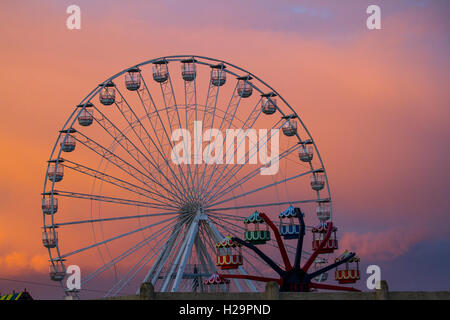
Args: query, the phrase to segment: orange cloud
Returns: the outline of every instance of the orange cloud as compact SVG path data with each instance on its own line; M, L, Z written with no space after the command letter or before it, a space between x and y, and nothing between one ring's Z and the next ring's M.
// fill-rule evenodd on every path
M31 255L26 252L21 252L13 251L15 252L7 253L0 257L0 268L2 271L2 275L15 275L22 274L28 271L41 272L45 272L48 267L48 257L43 254L37 254Z

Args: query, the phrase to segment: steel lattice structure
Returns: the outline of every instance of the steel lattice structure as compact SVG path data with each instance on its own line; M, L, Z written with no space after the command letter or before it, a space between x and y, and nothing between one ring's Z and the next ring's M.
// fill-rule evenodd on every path
M277 214L290 205L301 205L306 215L307 231L321 221L332 220L331 198L326 171L315 142L300 117L281 95L257 76L237 66L221 60L200 56L179 55L156 58L125 69L104 81L87 95L73 111L59 132L49 158L43 189L43 242L49 253L51 278L59 282L67 294L80 296L80 292L67 290L65 281L67 265L78 264L82 270L82 289L107 284L106 297L138 290L140 282L149 281L160 291L181 291L202 290L199 280L193 289L193 279L204 279L215 272L214 245L226 235L238 236L243 232L242 221L251 211L258 210ZM247 135L237 136L232 145L224 145L223 153L231 152L234 163L204 163L195 152L190 163L175 164L172 157L175 144L172 134L179 127L202 134L201 142L181 140L186 150L201 150L201 154L214 157L208 144L216 137L213 128L221 132L228 130L267 130L267 135L252 145ZM280 146L276 175L260 175L267 164L251 162L277 138ZM229 274L264 274L253 251L246 250L244 264ZM237 291L258 291L260 284L245 279L232 279L231 288ZM287 254L295 254L296 246L286 245ZM276 241L268 241L268 249L277 248ZM301 255L307 258L312 254L304 249Z

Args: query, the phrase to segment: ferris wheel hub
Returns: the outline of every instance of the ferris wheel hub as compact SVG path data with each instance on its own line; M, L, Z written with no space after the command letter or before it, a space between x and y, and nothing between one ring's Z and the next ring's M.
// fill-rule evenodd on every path
M180 209L181 215L186 215L195 216L204 215L204 207L202 203L200 202L195 201L191 201L184 204Z

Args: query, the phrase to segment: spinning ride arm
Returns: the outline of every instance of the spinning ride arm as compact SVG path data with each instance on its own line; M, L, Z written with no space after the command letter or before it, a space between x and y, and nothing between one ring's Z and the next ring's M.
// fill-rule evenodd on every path
M314 272L310 274L308 274L308 277L310 280L317 276L330 270L342 264L347 262L355 256L355 253L351 253L344 259L342 259L342 260L327 266Z
M270 282L272 281L276 282L281 286L283 281L281 278L277 279L278 278L272 278L256 276L248 275L227 274L220 274L220 277L231 279L229 278L236 279L244 279L257 281L264 282Z
M285 271L284 271L271 259L260 250L253 245L239 238L233 236L232 240L254 251L257 255L261 257L261 259L265 261L270 267L282 277L285 275Z
M327 233L322 241L319 246L309 258L305 264L302 268L302 270L306 273L319 254L321 249L323 248L328 241L331 235L333 228L333 224L330 222L329 221Z
M294 209L297 211L298 217L300 224L300 232L297 244L296 254L295 258L294 267L295 271L300 269L301 255L303 247L303 241L305 233L305 225L302 212L297 208Z
M274 224L268 217L265 213L260 213L260 217L264 219L264 220L269 226L272 230L274 232L279 249L285 266L285 270L288 271L292 269L291 263L290 262L283 242L277 227Z
M357 292L361 292L360 290L350 287L339 286L324 284L314 283L310 283L309 286L311 288L322 289L329 290L344 291Z

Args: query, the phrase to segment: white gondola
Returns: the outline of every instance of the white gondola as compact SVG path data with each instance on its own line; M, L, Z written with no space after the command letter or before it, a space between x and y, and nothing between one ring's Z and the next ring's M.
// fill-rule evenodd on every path
M299 149L299 159L303 162L311 162L313 158L314 147L311 141L308 141L302 144L302 145Z
M106 106L112 105L115 101L115 85L112 81L103 86L103 84L99 85L103 87L100 91L99 95L99 99L102 104Z
M58 236L56 231L52 228L50 228L43 231L42 236L42 242L44 247L49 248L55 248L57 243Z
M50 279L54 281L60 281L64 279L66 275L65 267L61 261L55 261L52 263L50 263L49 267L49 271Z
M253 91L253 88L250 82L249 82L251 79L251 77L246 76L248 77L244 77L238 78L237 91L240 97L241 96L243 98L247 98L251 96Z
M327 260L323 258L317 258L314 263L314 271L317 271L327 266ZM314 278L315 280L316 281L320 283L326 281L328 278L328 274L329 273L325 272Z
M168 79L168 72L167 61L163 60L161 61L155 62L152 68L153 74L153 78L156 82L161 83L163 83L167 81Z
M194 80L196 77L196 71L195 60L191 59L186 60L181 61L182 63L182 77L185 81L189 82Z
M52 197L44 198L42 200L42 209L43 213L49 215L54 214L57 212L58 208L58 199L51 196Z
M126 88L130 91L135 91L139 89L141 85L141 80L140 69L138 68L131 68L125 76L125 82Z
M82 105L78 106L83 108L80 112L78 116L78 123L82 126L86 127L91 125L93 122L93 111L92 106L94 106L90 103L89 103L84 106Z
M224 65L218 64L220 65L211 66L212 70L211 71L211 84L215 86L221 86L225 84L226 82L226 73L224 69L225 67Z
M329 201L320 201L319 203L318 201L318 206L316 208L316 212L317 216L320 221L327 221L330 219L331 215L331 205Z
M318 191L322 190L324 188L325 184L325 175L323 171L316 171L311 175L310 180L311 186L313 190Z
M275 113L277 109L277 102L276 98L273 98L277 95L273 94L267 94L269 95L264 95L262 96L261 105L262 112L267 115L271 115Z
M64 167L62 163L60 161L57 165L56 162L52 163L51 163L48 170L48 178L50 181L59 182L63 179L64 175Z
M64 133L61 137L60 145L63 152L71 152L75 150L76 142L76 140L71 134L67 133L65 135Z
M282 127L282 131L284 135L289 137L294 136L297 132L297 122L292 118L287 118L285 123L284 123Z

